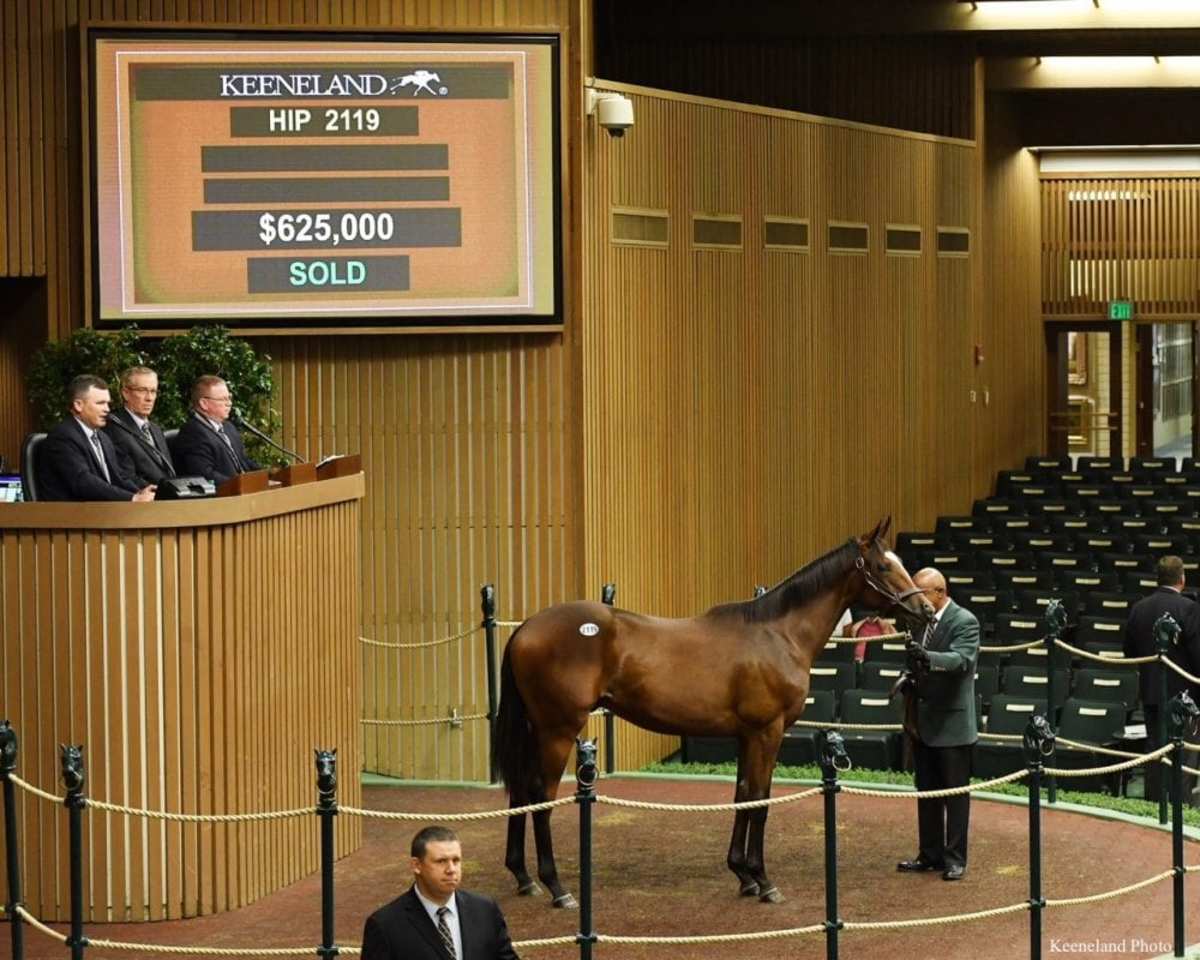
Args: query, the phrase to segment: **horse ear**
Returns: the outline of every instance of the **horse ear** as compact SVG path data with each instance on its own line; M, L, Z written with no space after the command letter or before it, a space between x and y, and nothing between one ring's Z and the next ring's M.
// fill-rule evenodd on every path
M880 521L870 533L865 534L861 541L868 546L874 543L876 539L880 536L880 532L883 525L883 521Z
M881 521L879 527L878 526L876 536L881 539L885 537L890 529L892 519L891 515L889 515Z

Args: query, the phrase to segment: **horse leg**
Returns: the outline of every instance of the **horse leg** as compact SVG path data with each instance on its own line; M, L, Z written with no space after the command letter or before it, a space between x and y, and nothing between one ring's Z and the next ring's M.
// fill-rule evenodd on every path
M749 740L747 771L747 800L769 799L773 772L782 735L782 724L776 724ZM764 839L768 808L762 807L748 811L749 827L746 858L746 871L758 884L759 897L762 902L777 903L782 902L784 898L775 885L769 881L765 872Z
M728 867L738 877L740 894L744 896L757 896L759 892L758 884L746 868L746 847L749 818L747 811L737 810L735 816L727 862ZM745 738L739 738L738 761L738 769L734 800L735 803L742 802L746 797L745 765L746 743Z
M505 865L514 876L518 885L518 894L524 896L532 896L540 894L541 890L537 884L530 876L526 869L525 852L526 814L508 817L507 842ZM524 806L526 799L515 794L510 799L510 807Z
M559 879L553 849L550 816L552 811L544 810L532 814L538 863L538 877L551 893L553 907L574 909L579 906L573 895L563 887ZM542 798L535 802L555 799L565 766L567 756L574 743L574 731L547 736L541 744L542 782Z

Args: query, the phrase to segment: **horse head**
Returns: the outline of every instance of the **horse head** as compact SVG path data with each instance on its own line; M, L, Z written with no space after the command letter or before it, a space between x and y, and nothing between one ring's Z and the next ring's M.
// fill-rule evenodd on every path
M317 773L318 798L323 802L328 803L334 799L336 791L336 748L332 750L314 750Z
M891 523L889 515L877 524L874 530L856 539L859 555L855 565L864 577L863 602L870 607L896 613L902 619L920 627L933 620L934 609L922 590L916 586L901 560L889 547L885 538Z
M8 720L2 720L0 724L0 770L10 772L15 769L18 746L18 741L16 733Z
M83 749L81 745L74 745L60 744L62 781L69 793L81 791L84 784L83 761Z

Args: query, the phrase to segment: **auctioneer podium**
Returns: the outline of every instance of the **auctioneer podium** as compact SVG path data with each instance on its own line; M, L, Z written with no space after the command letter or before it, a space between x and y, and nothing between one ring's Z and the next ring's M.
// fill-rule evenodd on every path
M10 719L20 739L16 773L35 786L62 796L57 745L83 744L87 797L131 807L201 814L241 813L316 807L314 747L337 748L340 803L359 804L361 686L359 640L360 506L365 479L358 472L229 498L141 503L31 503L0 506L0 718ZM243 906L319 869L319 824L315 815L222 825L168 822L88 809L84 815L85 919L90 922L150 920L215 913ZM32 914L48 921L69 919L67 819L64 808L18 790L24 901ZM356 850L362 837L359 818L336 818L338 855Z

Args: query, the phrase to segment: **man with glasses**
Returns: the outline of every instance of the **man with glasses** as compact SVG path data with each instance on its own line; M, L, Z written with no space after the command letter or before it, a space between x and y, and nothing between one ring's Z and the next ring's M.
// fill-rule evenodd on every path
M221 377L206 375L197 379L191 391L192 415L180 430L173 447L176 466L180 473L189 476L203 476L218 485L238 474L263 469L247 456L239 431L229 420L233 402L233 397L226 382Z
M175 469L163 430L158 424L150 420L158 394L158 378L156 372L148 367L138 366L126 370L121 376L121 394L123 406L110 412L105 430L122 460L126 472L134 475L140 487L149 484L157 484L176 475Z

